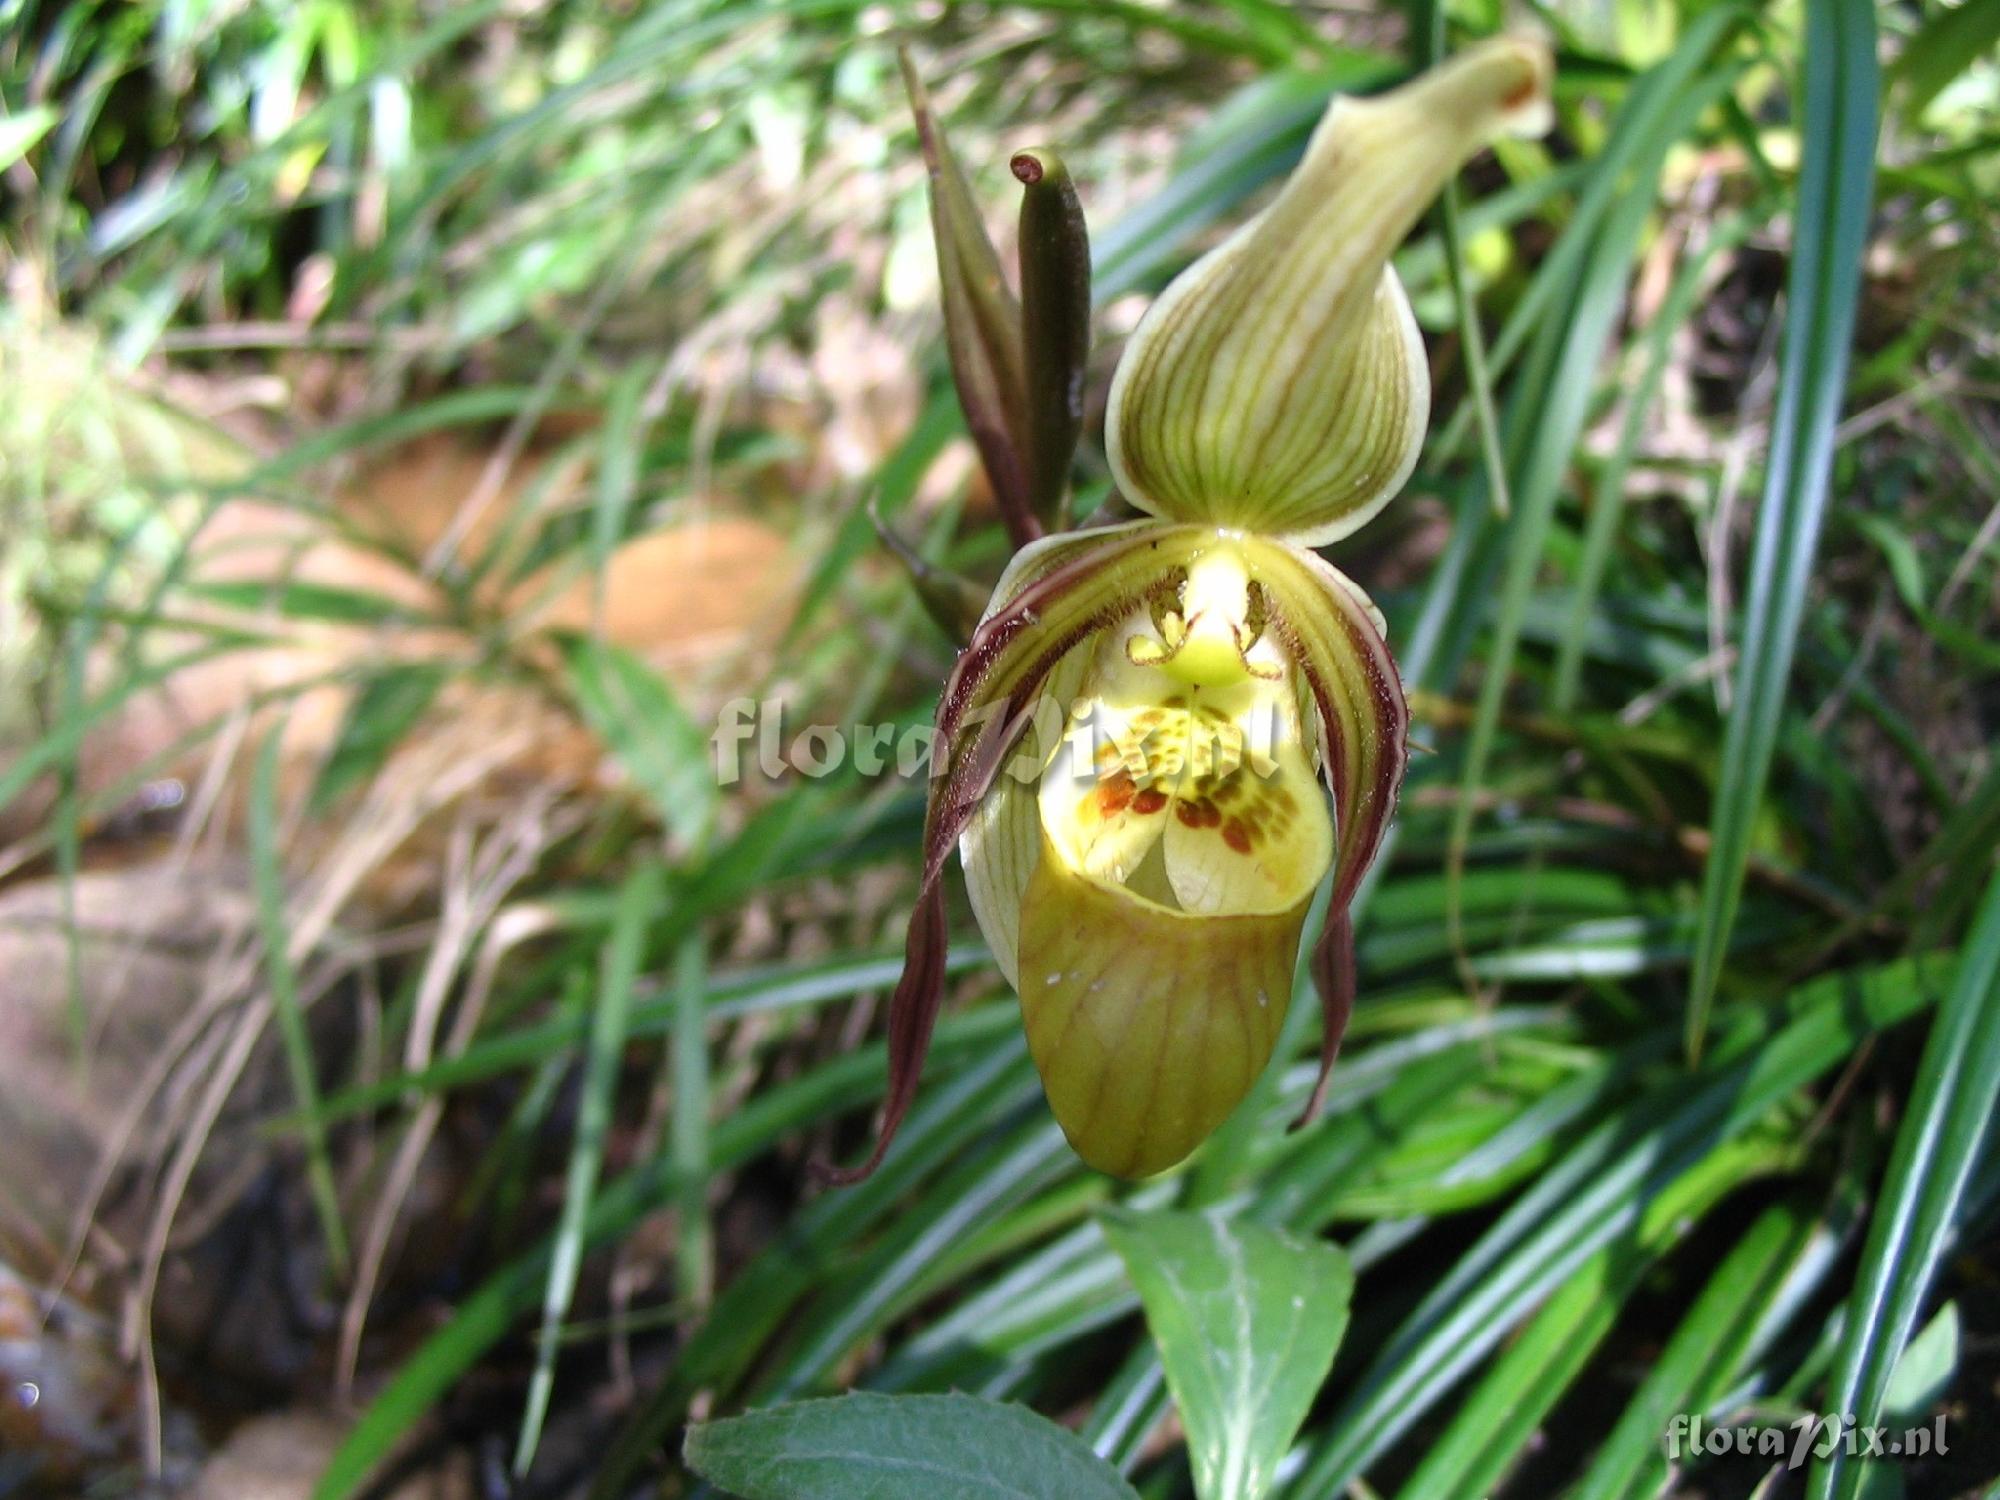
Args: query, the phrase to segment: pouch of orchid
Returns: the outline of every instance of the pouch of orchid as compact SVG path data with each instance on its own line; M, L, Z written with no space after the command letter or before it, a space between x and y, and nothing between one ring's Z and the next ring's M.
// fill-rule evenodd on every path
M1077 199L1054 152L1023 151L1022 294L1016 303L915 76L906 69L928 164L954 380L1000 510L1018 546L942 692L919 892L890 1014L890 1086L879 1137L866 1162L831 1177L854 1182L875 1168L913 1099L943 987L947 934L945 866L957 846L977 923L1019 996L1029 1044L1055 1118L1085 1162L1117 1177L1143 1177L1181 1162L1234 1110L1267 1062L1281 1028L1312 895L1330 877L1329 913L1309 965L1325 1013L1319 1077L1300 1123L1316 1114L1355 997L1349 903L1387 828L1405 766L1407 707L1379 613L1362 590L1313 551L1356 530L1398 492L1417 460L1430 400L1425 350L1389 256L1451 174L1496 134L1546 129L1549 61L1537 46L1506 38L1479 45L1389 94L1333 101L1294 174L1270 206L1176 279L1149 309L1124 351L1111 385L1104 443L1118 491L1147 518L1093 530L1061 531L1064 486L1079 431L1089 265ZM926 574L927 600L948 593Z

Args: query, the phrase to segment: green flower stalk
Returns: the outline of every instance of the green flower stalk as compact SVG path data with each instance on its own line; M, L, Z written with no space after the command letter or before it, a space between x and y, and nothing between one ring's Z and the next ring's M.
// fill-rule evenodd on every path
M954 375L1001 507L1020 547L946 684L935 721L943 764L927 809L922 880L890 1021L891 1086L875 1150L844 1182L873 1170L910 1104L942 992L947 935L943 870L958 847L976 920L1019 998L1031 1050L1056 1119L1084 1161L1117 1177L1145 1177L1182 1161L1240 1104L1278 1039L1312 894L1331 873L1330 914L1309 962L1325 1018L1319 1080L1299 1124L1317 1113L1355 995L1349 904L1387 829L1406 762L1407 706L1379 613L1362 590L1311 550L1353 532L1395 496L1416 463L1428 414L1425 350L1389 256L1448 178L1494 135L1547 128L1549 59L1539 46L1504 38L1480 45L1389 94L1333 102L1292 178L1269 207L1178 278L1149 309L1116 367L1106 421L1106 450L1121 493L1148 518L1092 531L1053 531L1077 427L1080 214L1053 152L1022 152L1025 320L1010 295L913 76L912 92L930 165Z

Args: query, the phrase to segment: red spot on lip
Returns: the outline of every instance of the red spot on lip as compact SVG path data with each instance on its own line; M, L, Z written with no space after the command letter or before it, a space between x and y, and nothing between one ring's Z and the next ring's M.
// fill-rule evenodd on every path
M1121 772L1100 782L1095 793L1095 799L1100 813L1107 817L1122 811L1134 801L1136 788L1128 774Z
M1248 854L1252 847L1252 839L1250 833L1241 820L1232 817L1222 826L1222 837L1227 845L1240 854Z
M1132 799L1131 806L1133 813L1148 815L1159 812L1166 804L1168 800L1167 794L1156 788L1150 787L1140 792Z

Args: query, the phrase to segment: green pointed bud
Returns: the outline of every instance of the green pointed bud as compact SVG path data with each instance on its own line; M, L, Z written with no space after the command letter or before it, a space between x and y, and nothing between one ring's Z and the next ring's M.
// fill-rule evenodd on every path
M1024 188L1020 226L1023 339L1025 344L1028 488L1029 508L1047 532L1064 529L1070 469L1083 425L1084 389L1090 334L1090 257L1087 228L1075 189L1061 157L1051 149L1038 147L1016 153L1009 166Z

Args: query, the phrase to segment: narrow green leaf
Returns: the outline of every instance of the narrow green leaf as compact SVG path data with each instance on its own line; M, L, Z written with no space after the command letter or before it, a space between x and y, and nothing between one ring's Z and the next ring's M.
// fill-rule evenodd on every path
M1439 196L1438 215L1440 239L1468 389L1468 399L1474 410L1490 503L1495 518L1505 519L1512 508L1484 335L1476 300L1472 294L1464 256L1464 237L1456 179L1446 183ZM1427 0L1428 25L1422 28L1424 65L1437 67L1447 55L1446 7L1442 0Z
M1563 478L1589 412L1601 358L1625 300L1630 269L1639 247L1668 150L1731 85L1735 74L1721 69L1678 94L1663 115L1648 115L1630 186L1591 242L1568 315L1545 335L1560 375L1541 390L1541 382L1522 377L1534 423L1516 428L1525 435L1514 495L1517 509L1508 526L1506 567L1480 682L1479 698L1466 749L1462 792L1452 814L1447 863L1455 881L1460 878L1534 586L1541 569ZM1713 32L1706 28L1689 36L1658 73L1686 67L1713 45ZM1455 898L1448 912L1448 929L1458 941L1461 914ZM1626 108L1637 113L1651 96L1636 93ZM1726 9L1710 16L1728 18Z
M639 408L651 371L643 364L635 364L614 383L606 409L597 462L590 540L593 619L602 616L605 583L610 557L624 537L637 488L639 453L644 437Z
M828 1267L846 1258L854 1240L906 1209L914 1186L962 1157L993 1128L997 1116L1025 1108L1034 1091L1032 1067L1017 1022L1010 1033L988 1041L962 1071L928 1086L905 1125L898 1148L864 1184L813 1199L789 1223L786 1231L734 1275L703 1323L691 1334L653 1391L627 1421L594 1477L589 1500L623 1500L640 1468L651 1463L701 1392L723 1401L735 1397L770 1339L793 1324L798 1303L823 1284ZM783 1121L747 1121L748 1107L717 1126L715 1145L718 1162L742 1159L725 1151L725 1135L733 1146L751 1123L762 1140L774 1139ZM794 1125L821 1112L795 1098L788 1111ZM879 1096L883 1051L867 1048L874 1069L872 1097Z
M1829 489L1835 429L1843 398L1872 193L1877 119L1876 27L1873 0L1829 0L1808 7L1801 134L1803 153L1787 297L1780 374L1732 701L1724 739L1701 903L1702 919L1690 975L1685 1031L1689 1057L1699 1057L1738 909L1752 836L1772 759Z
M522 1254L457 1302L451 1318L404 1362L351 1429L317 1481L314 1500L349 1500L459 1378L501 1340L544 1292L555 1249L551 1236ZM978 1064L920 1101L904 1131L904 1149L861 1189L820 1200L858 1231L906 1191L910 1183L987 1126L995 1083L1013 1062L1026 1067L1024 1046L1007 1051L1001 1027L987 1026ZM850 1108L879 1094L886 1048L879 1042L763 1094L716 1125L710 1151L719 1171L734 1166L835 1110ZM727 1360L751 1358L756 1350L743 1328L755 1318L781 1319L790 1301L771 1292L771 1278L743 1274L722 1299L730 1319L705 1350L691 1346L683 1360L699 1365L695 1378L709 1386L725 1383ZM675 1187L664 1157L636 1165L594 1197L583 1235L594 1246L627 1231ZM657 1450L686 1398L685 1390L663 1386L632 1429L633 1441L612 1449L599 1475L604 1494L622 1494L622 1481ZM993 1006L987 1015L1005 1021L1018 1038L1018 1020Z
M620 890L613 927L600 964L598 990L581 1085L577 1121L568 1162L563 1206L548 1272L536 1361L513 1463L514 1474L524 1476L533 1460L551 1395L562 1324L574 1297L620 1072L635 983L643 955L648 924L657 916L662 896L662 876L658 865L643 861L628 875Z
M962 649L970 639L983 614L991 591L952 570L929 561L880 514L879 508L871 498L866 511L879 539L902 567L926 612L957 648Z
M1751 1178L1773 1172L1787 1159L1785 1147L1769 1138L1734 1142L1711 1154L1651 1197L1638 1221L1574 1273L1492 1365L1443 1434L1428 1444L1422 1463L1400 1492L1399 1500L1479 1500L1495 1492L1539 1428L1586 1366L1655 1261L1725 1196Z
M894 525L894 519L908 504L937 456L962 428L952 397L942 393L931 396L909 433L875 471L870 492L854 505L831 542L825 547L801 589L799 601L778 648L782 658L802 639L838 586L850 578L858 560L867 552L872 532L885 525Z
M1344 1254L1330 1243L1211 1213L1150 1212L1109 1209L1099 1214L1105 1237L1121 1257L1139 1293L1187 1434L1197 1493L1205 1500L1254 1500L1264 1495L1328 1371L1348 1322L1354 1275Z
M1911 1421L1928 1411L1941 1399L1957 1373L1961 1342L1960 1319L1956 1302L1947 1302L1925 1328L1906 1345L1884 1395L1884 1414L1894 1421Z
M1851 1414L1859 1426L1879 1425L1892 1381L1937 1270L2000 1093L2000 871L1988 885L1978 921L1931 1031L1871 1223L1825 1410ZM1861 1493L1870 1463L1836 1452L1814 1469L1808 1489L1813 1500L1849 1500Z
M670 1154L677 1183L676 1201L680 1298L696 1308L706 1307L712 1296L714 1275L713 1239L708 1214L708 1191L710 1175L710 1075L706 1032L707 964L701 937L697 934L684 938L677 955L674 975L672 1053L673 1080L670 1133Z
M12 166L35 147L61 117L53 106L39 105L19 112L0 116L0 172Z
M682 1452L693 1471L745 1500L994 1500L1137 1500L1137 1492L1072 1433L1026 1408L963 1394L891 1396L859 1393L832 1399L797 1403L692 1427Z
M306 1121L299 1130L306 1146L309 1186L335 1276L345 1277L349 1245L341 1215L324 1124L320 1121L319 1094L311 1040L298 995L285 910L285 880L278 844L277 778L283 734L283 722L266 733L255 764L248 819L251 864L268 984L295 1098Z
M374 774L428 710L447 677L445 667L432 663L395 664L366 680L354 694L327 757L313 785L309 806L315 814L323 813L342 797Z
M1760 1120L1778 1103L1850 1055L1866 1036L1909 1017L1926 1003L1919 966L1909 961L1874 970L1836 974L1807 987L1796 999L1797 1018L1772 1035L1743 1037L1740 1059L1650 1092L1594 1131L1536 1181L1433 1289L1379 1354L1333 1422L1293 1494L1313 1496L1336 1493L1391 1444L1574 1269L1633 1223L1657 1185Z
M1647 331L1644 368L1626 398L1626 411L1616 448L1595 480L1582 554L1575 568L1568 624L1558 647L1550 705L1558 714L1567 714L1576 702L1585 647L1624 509L1626 480L1652 418L1653 406L1672 359L1675 337L1693 314L1716 257L1734 250L1749 235L1754 223L1748 214L1737 214L1713 226L1697 252L1686 257Z
M1901 90L1901 108L1908 120L1920 119L1933 99L1972 64L1989 57L2000 38L2000 0L1964 0L1960 3L1935 6L1930 18L1904 48L1891 70L1890 83Z
M1815 1219L1802 1204L1787 1202L1768 1209L1734 1247L1687 1312L1601 1448L1571 1500L1641 1500L1663 1493L1671 1477L1661 1440L1676 1415L1707 1415L1724 1393L1775 1300L1811 1242Z
M362 625L425 623L425 616L406 605L369 590L306 581L247 579L191 582L184 586L190 596L225 607L253 613L268 609L287 618Z
M578 636L563 645L568 681L579 710L678 839L698 847L712 828L718 801L718 786L709 764L708 739L662 677L632 652L614 643Z

